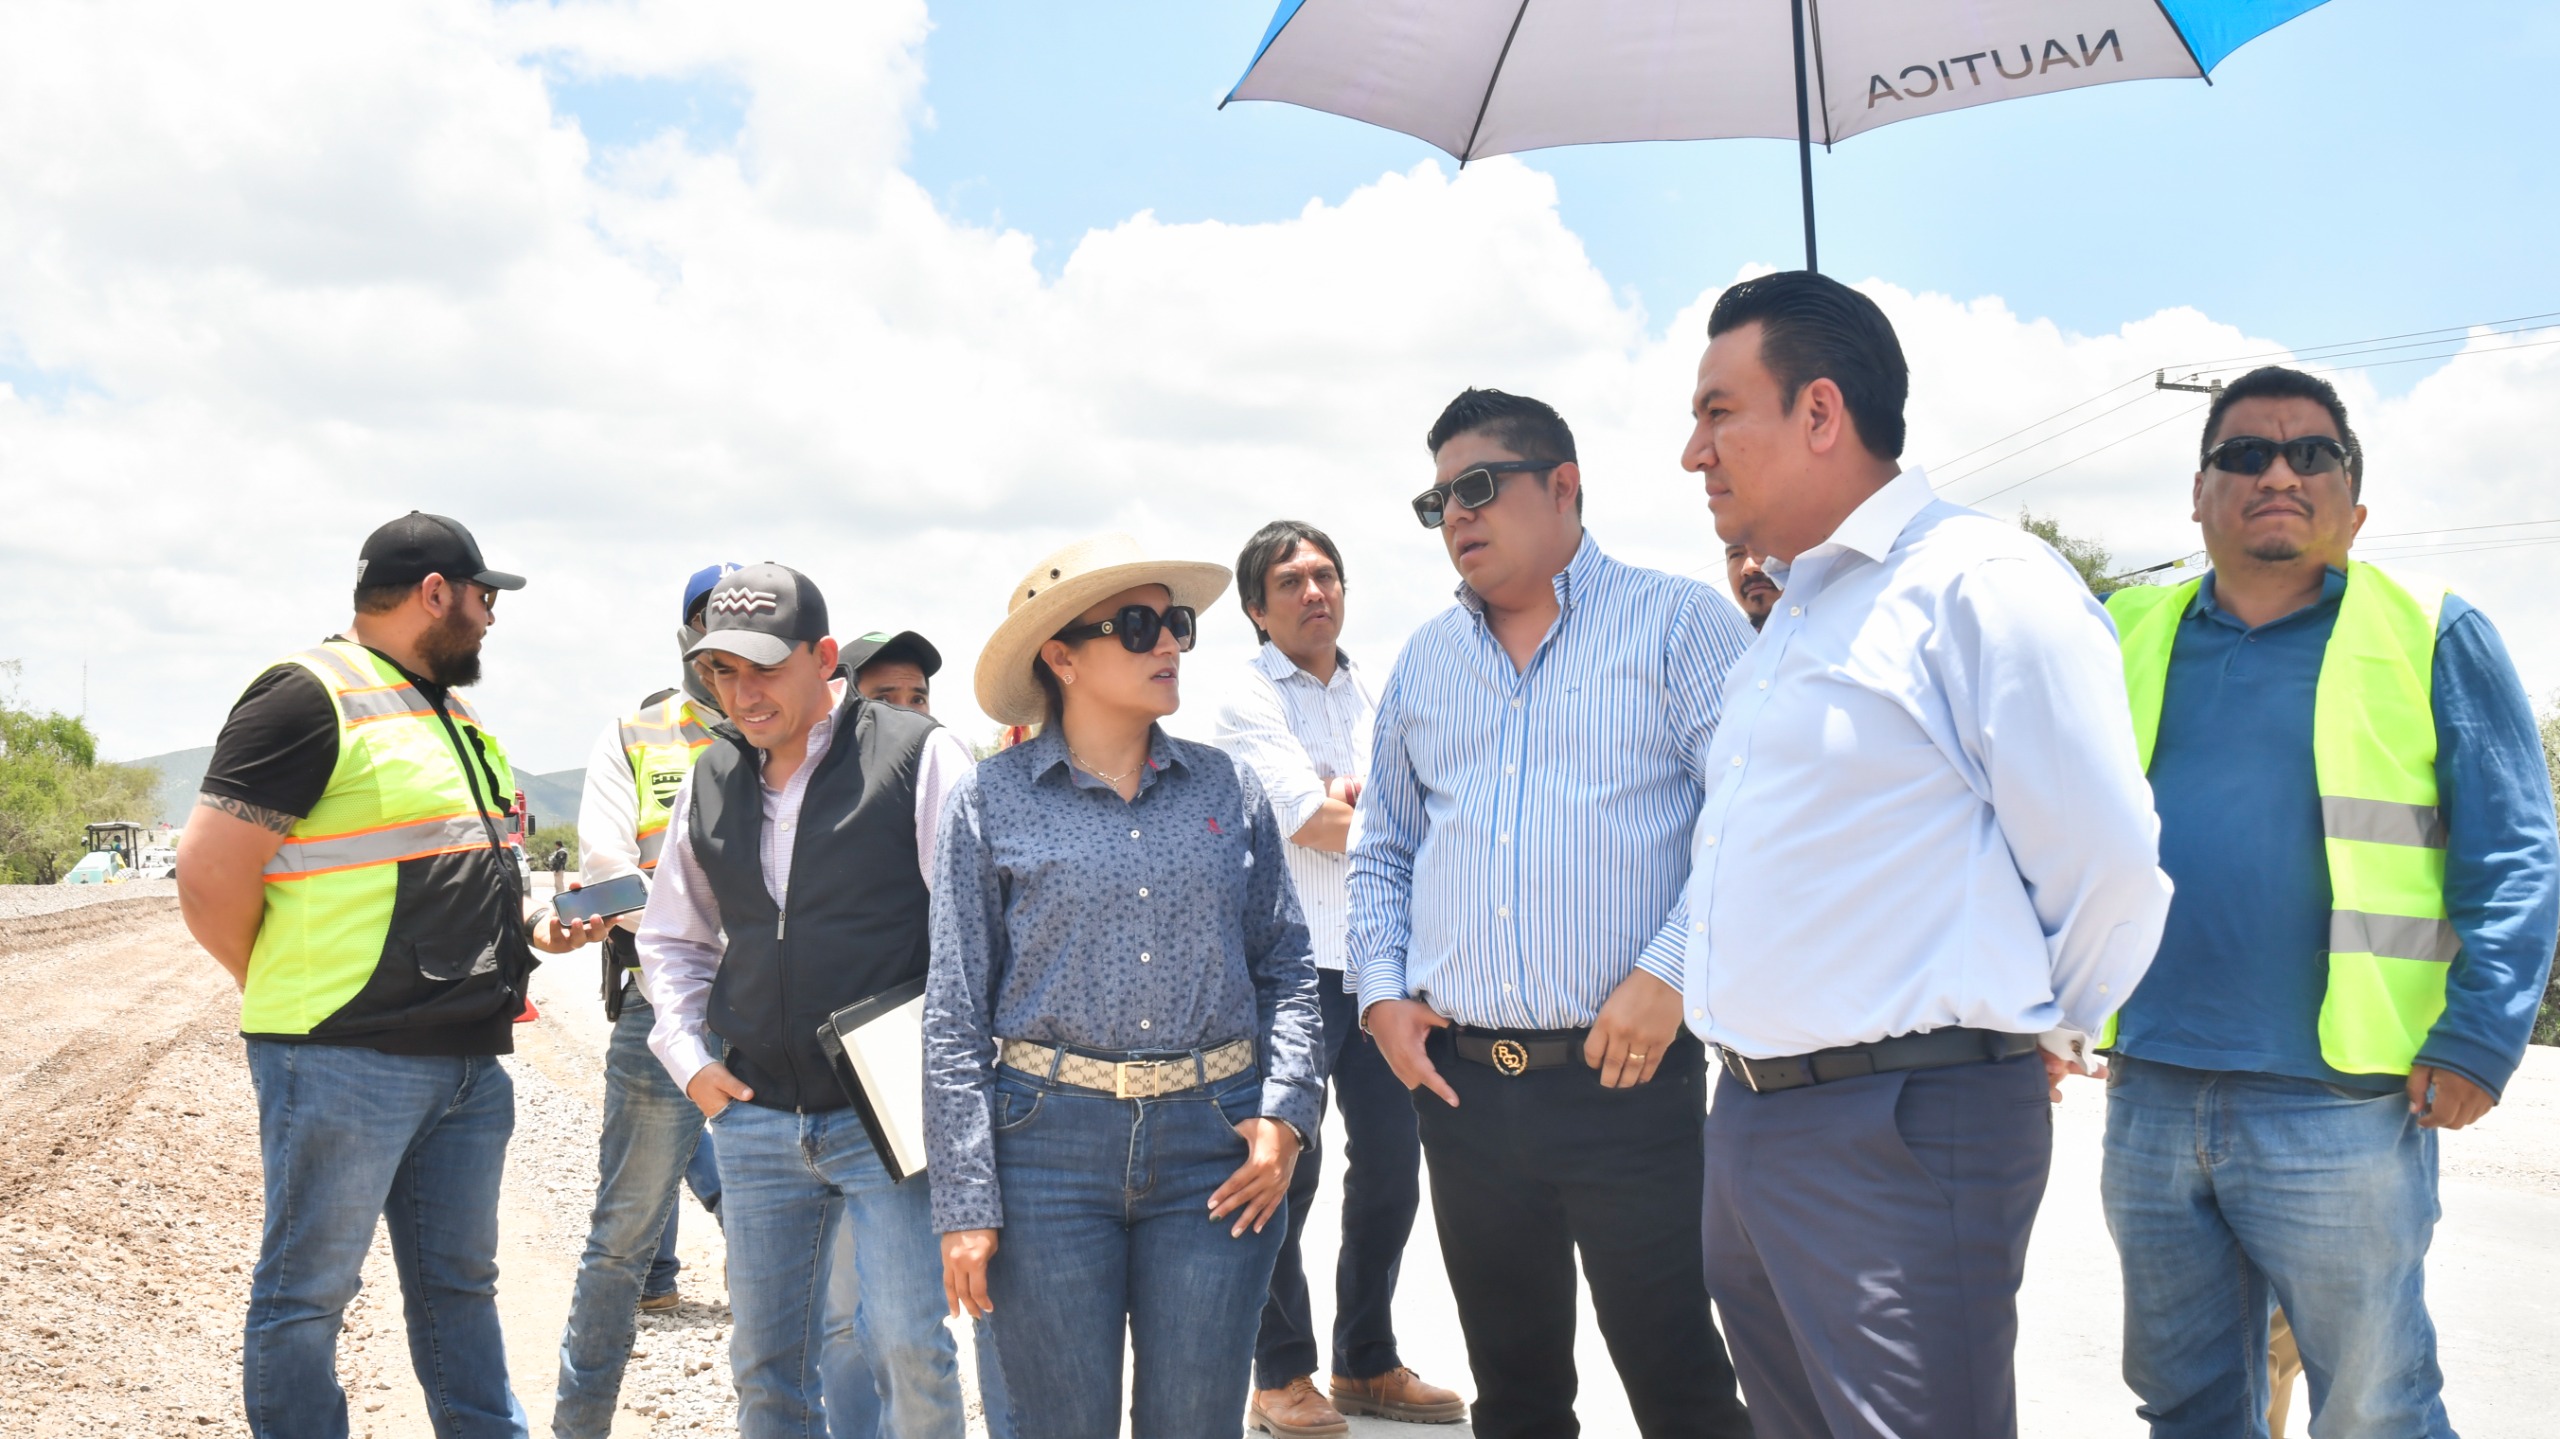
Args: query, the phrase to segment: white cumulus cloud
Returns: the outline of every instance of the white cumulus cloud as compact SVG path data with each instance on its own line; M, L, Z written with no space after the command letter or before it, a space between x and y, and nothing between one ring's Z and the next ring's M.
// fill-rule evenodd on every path
M1454 581L1404 503L1429 477L1421 435L1462 385L1500 385L1557 403L1583 439L1594 535L1622 558L1690 571L1716 554L1696 480L1676 469L1708 295L1658 327L1616 295L1559 217L1551 181L1519 160L1394 173L1278 224L1165 224L1144 213L1086 236L1046 279L1026 238L953 221L900 168L920 97L921 4L252 4L28 2L0 56L0 127L47 141L0 149L0 464L3 656L26 661L25 698L70 709L86 664L90 713L118 756L209 743L236 691L265 663L343 624L356 546L371 526L412 506L457 516L532 586L502 602L482 705L530 769L575 765L598 727L675 673L671 637L680 578L709 559L793 563L825 587L840 631L915 626L942 645L944 717L978 733L967 672L1013 578L1044 550L1086 532L1124 527L1164 552L1228 561L1256 524L1284 514L1326 526L1343 542L1355 588L1349 645L1381 662ZM2129 317L2115 334L2074 335L1987 298L1910 293L1885 278L1865 284L1897 322L1915 371L1910 452L1962 499L2077 457L2077 464L1985 503L2003 514L2024 502L2108 543L2127 566L2192 549L2193 400L2129 387L2058 422L2088 425L1971 475L2025 441L1935 466L2155 367L2280 349L2188 310ZM2393 399L2342 376L2370 443L2375 532L2541 516L2528 438L2560 392L2559 350L2463 361ZM591 144L552 83L637 79L727 84L747 97L734 139ZM2452 556L2436 568L2500 618L2533 683L2560 681L2560 651L2530 624L2532 550ZM1191 673L1195 719L1250 640L1231 606L1214 617Z

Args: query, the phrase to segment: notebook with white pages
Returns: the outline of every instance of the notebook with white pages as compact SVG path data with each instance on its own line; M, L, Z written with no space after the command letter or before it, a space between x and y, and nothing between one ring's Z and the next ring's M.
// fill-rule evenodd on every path
M922 1031L925 979L918 978L834 1012L818 1029L818 1037L886 1169L896 1182L925 1171L927 1165L923 1120L923 1058Z

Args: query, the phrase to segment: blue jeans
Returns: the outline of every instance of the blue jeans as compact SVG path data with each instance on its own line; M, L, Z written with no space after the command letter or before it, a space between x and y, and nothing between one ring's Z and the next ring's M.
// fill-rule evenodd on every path
M1285 1205L1259 1233L1230 1237L1233 1218L1211 1219L1206 1200L1245 1160L1249 1147L1233 1126L1260 1113L1258 1070L1191 1092L1149 1100L1121 1100L999 1068L994 1094L994 1139L1005 1221L989 1272L992 1324L1017 1431L1026 1439L1110 1439L1120 1431L1124 1328L1134 1345L1135 1390L1129 1412L1134 1439L1199 1439L1240 1434L1257 1326L1286 1224Z
M649 1266L641 1291L645 1299L675 1293L682 1267L679 1254L681 1204L669 1205L666 1222L661 1232L656 1253ZM705 1134L683 1172L684 1183L704 1209L716 1218L718 1213L719 1185L715 1146Z
M252 1280L242 1356L244 1397L250 1432L259 1439L346 1439L347 1404L334 1367L344 1308L356 1293L378 1218L386 1223L403 1298L412 1359L438 1439L524 1439L527 1419L510 1390L495 1298L498 1197L514 1111L511 1079L495 1058L399 1056L356 1047L249 1039L245 1051L259 1106L265 1207L261 1252Z
M1392 1301L1419 1204L1422 1143L1411 1094L1388 1066L1374 1040L1359 1030L1356 998L1340 988L1338 973L1319 974L1325 1067L1332 1098L1340 1107L1345 1133L1339 1251L1335 1263L1336 1308L1332 1331L1332 1373L1361 1380L1389 1373L1403 1365L1393 1331ZM1324 1155L1319 1149L1301 1155L1290 1188L1286 1234L1259 1324L1255 1361L1257 1388L1274 1389L1318 1370L1318 1355L1300 1239L1317 1191Z
M2111 1073L2102 1193L2125 1279L2124 1375L2155 1438L2266 1436L2268 1312L2276 1300L2290 1320L2309 1386L2312 1433L2320 1439L2451 1439L2432 1327L2423 1296L2423 1265L2438 1214L2436 1135L2417 1126L2401 1090L2371 1094L2317 1081L2261 1074L2199 1071L2118 1056Z
M877 1432L898 1439L959 1439L965 1422L953 1339L946 1327L939 1238L931 1226L929 1177L894 1184L877 1158L858 1116L851 1108L802 1114L735 1102L710 1121L720 1152L733 1326L732 1369L739 1396L740 1439L819 1439L821 1365L848 1352L867 1353L883 1409ZM830 1275L848 1251L859 1280L859 1336L823 1317L820 1275Z

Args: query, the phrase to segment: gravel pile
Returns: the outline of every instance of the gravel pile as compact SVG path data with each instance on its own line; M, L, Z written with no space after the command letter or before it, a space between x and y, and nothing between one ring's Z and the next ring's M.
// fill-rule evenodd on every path
M178 892L174 879L128 881L106 885L68 885L0 884L0 920L25 918L98 904L149 899L174 905Z

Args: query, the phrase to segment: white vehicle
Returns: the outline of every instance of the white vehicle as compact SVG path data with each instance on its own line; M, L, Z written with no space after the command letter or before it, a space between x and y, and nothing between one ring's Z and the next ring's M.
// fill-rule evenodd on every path
M176 850L163 847L154 847L143 850L133 878L142 879L165 879L174 877L177 865Z

